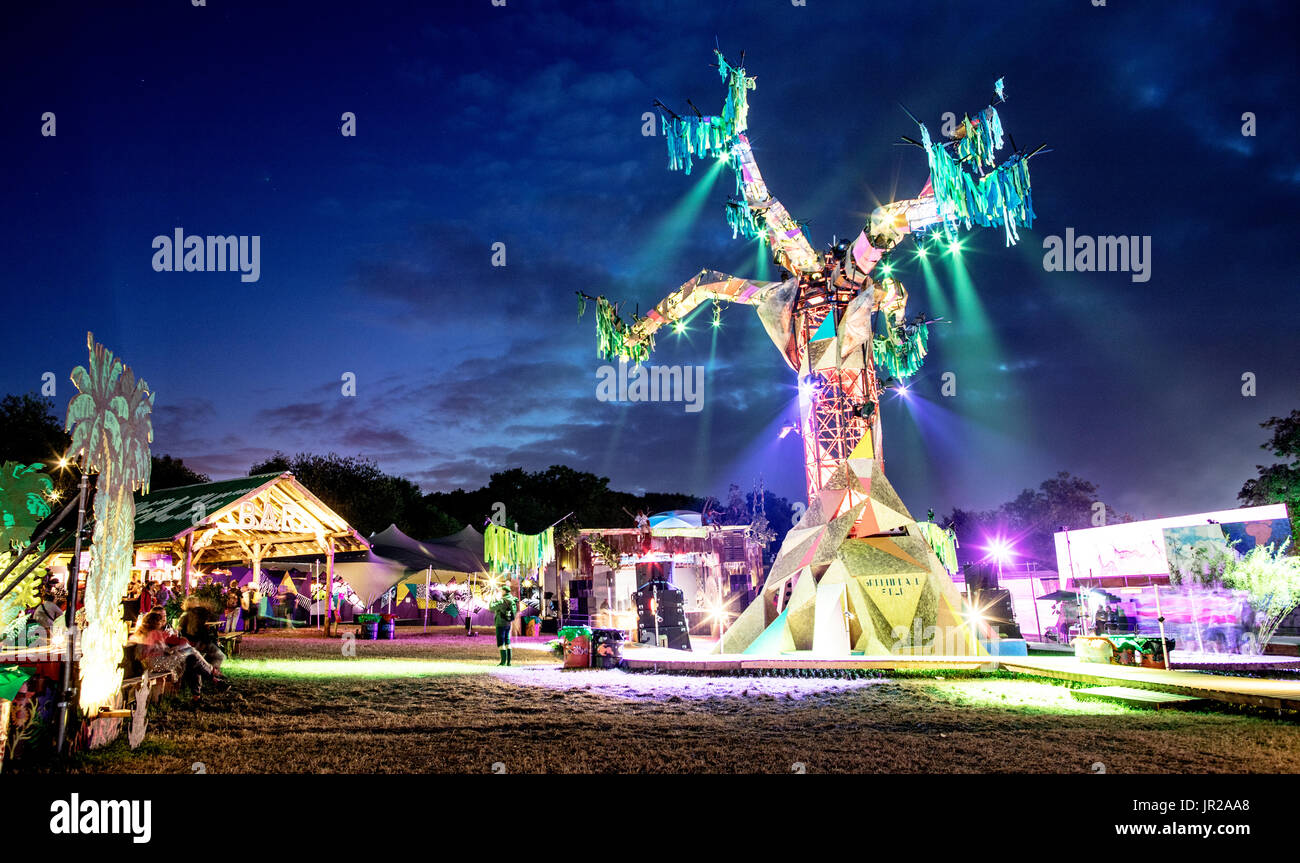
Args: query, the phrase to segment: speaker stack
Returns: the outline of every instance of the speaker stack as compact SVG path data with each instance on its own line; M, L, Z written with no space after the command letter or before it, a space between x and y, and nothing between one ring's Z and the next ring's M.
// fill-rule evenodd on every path
M665 581L653 580L639 586L632 596L637 610L637 642L647 644L653 644L657 633L661 643L665 641L669 648L691 650L688 628L684 611L684 597L682 591Z

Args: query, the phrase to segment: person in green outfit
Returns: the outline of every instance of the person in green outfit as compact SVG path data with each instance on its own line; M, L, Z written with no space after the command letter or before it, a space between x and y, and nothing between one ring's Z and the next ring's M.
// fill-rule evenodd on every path
M518 601L509 590L505 590L497 600L490 605L495 617L496 642L501 656L499 666L509 666L511 662L511 632L513 622L518 612Z

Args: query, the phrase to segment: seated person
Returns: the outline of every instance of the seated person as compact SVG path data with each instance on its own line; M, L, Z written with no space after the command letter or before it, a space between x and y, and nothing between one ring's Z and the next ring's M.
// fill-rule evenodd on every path
M190 686L197 699L201 694L203 681L211 681L221 687L228 685L218 671L192 646L184 639L174 635L165 628L165 616L162 609L154 609L145 615L129 639L136 647L137 658L146 670L177 673L183 684Z
M177 623L177 633L202 654L204 658L216 669L220 668L225 656L220 647L214 628L208 624L215 622L216 616L207 605L193 597L187 597L184 603L184 610Z

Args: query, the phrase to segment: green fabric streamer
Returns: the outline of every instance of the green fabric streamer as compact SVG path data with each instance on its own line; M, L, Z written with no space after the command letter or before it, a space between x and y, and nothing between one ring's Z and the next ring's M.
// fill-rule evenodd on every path
M890 376L902 380L912 376L920 369L928 352L928 323L924 322L908 327L896 323L893 314L889 312L884 335L873 338L872 343L873 360L878 368L884 368Z
M918 529L945 568L950 573L955 573L958 567L956 551L956 535L951 529L945 530L932 522L927 521L915 523Z
M721 116L685 117L662 115L661 131L668 148L670 170L680 170L690 175L695 160L713 154L722 157L726 156L740 134L746 130L748 113L747 91L756 89L756 79L747 76L743 68L731 67L720 52L715 50L720 74L729 89Z
M974 121L968 116L964 118L966 134L957 144L957 162L969 160L975 171L983 175L985 167L992 167L996 165L992 154L1003 146L1003 130L998 113L994 107L990 106L978 113Z
M596 298L597 355L604 359L620 358L629 360L638 365L647 360L654 347L654 335L642 336L635 339L630 338L633 327L623 322L618 315L616 308L602 296ZM585 313L586 305L585 300L580 293L579 318Z
M501 572L512 569L523 571L534 570L554 560L554 527L535 535L520 534L496 524L489 524L484 535L485 550L484 558L492 572Z
M957 159L950 153L945 143L932 141L926 125L920 124L922 143L927 153L931 174L931 182L947 234L952 235L959 226L1004 227L1007 246L1014 245L1019 239L1017 226L1031 226L1035 215L1032 208L1031 187L1027 162L1020 153L1014 154L1000 165L994 165L993 152L1002 146L1003 130L1000 118L995 108L990 106L977 115L977 126L967 116L967 135L955 145ZM997 87L1001 92L1001 78ZM985 167L994 169L986 173Z
M720 75L728 87L728 94L724 104L722 120L729 139L746 131L748 114L747 91L756 89L756 80L747 76L744 69L731 66L720 51L715 49Z

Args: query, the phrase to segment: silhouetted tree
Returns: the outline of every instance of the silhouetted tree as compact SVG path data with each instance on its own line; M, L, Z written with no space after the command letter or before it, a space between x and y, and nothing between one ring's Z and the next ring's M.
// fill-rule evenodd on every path
M1281 502L1287 504L1291 515L1293 535L1300 535L1300 410L1293 410L1287 417L1273 417L1260 424L1262 428L1272 430L1272 437L1260 447L1269 451L1279 462L1269 466L1257 465L1259 476L1246 481L1238 495L1238 499L1248 505L1261 505Z
M1132 520L1129 515L1122 515L1098 499L1098 487L1093 483L1060 471L1056 476L1045 481L1036 489L1025 489L1014 499L991 511L982 512L955 508L948 518L962 547L961 559L969 561L978 560L986 555L985 547L996 538L1012 542L1018 559L1033 559L1049 567L1056 566L1054 534L1063 527L1079 529Z
M426 500L417 485L406 479L386 474L371 460L361 457L347 457L332 453L325 455L301 453L291 457L278 452L273 456L251 467L249 475L290 472L315 495L337 512L362 534L368 536L395 524L404 532L417 538L429 539L454 533L462 527Z
M161 456L153 455L150 482L150 490L160 490L210 482L211 478L207 475L195 471L185 465L182 458L174 458L165 454Z

